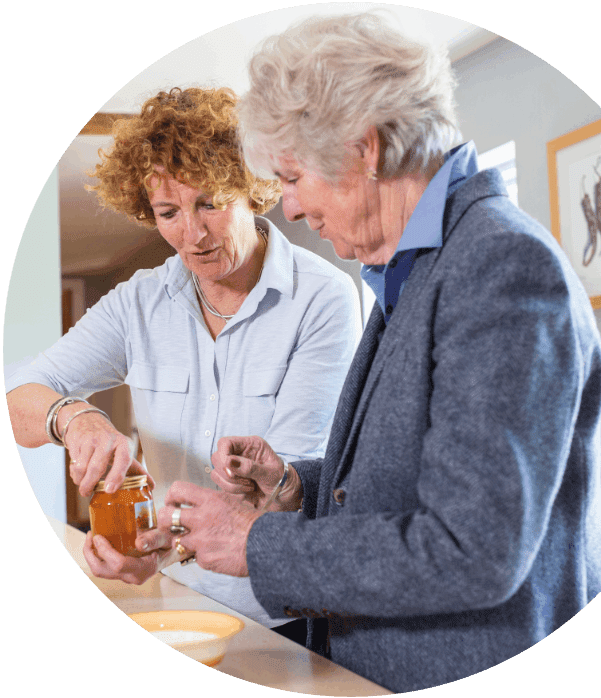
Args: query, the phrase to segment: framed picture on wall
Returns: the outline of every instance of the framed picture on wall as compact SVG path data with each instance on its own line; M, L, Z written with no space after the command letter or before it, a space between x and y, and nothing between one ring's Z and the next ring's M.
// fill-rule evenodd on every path
M594 308L601 308L601 119L546 143L547 149L551 212L551 231L566 253L583 284Z

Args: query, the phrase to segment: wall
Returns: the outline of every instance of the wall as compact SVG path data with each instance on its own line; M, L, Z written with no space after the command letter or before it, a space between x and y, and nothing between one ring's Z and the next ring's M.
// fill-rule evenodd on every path
M7 375L21 363L25 363L57 340L61 335L61 311L58 197L58 174L56 168L46 183L32 211L19 246L8 290L5 314L4 341L4 367ZM65 485L65 461L64 448L49 444L38 449L18 448L28 479L44 513L64 521L66 516Z
M515 140L519 206L550 229L550 214L546 146L547 142L591 122L601 118L601 107L561 73L528 51L500 37L481 49L453 64L459 82L456 92L459 122L465 140L474 140L480 153L511 140ZM595 310L595 315L601 332L601 310Z

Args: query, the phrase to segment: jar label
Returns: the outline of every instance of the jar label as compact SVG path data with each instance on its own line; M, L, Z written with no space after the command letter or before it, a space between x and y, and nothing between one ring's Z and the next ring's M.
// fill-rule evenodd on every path
M156 527L157 523L153 502L150 500L137 502L134 505L136 521L136 526L138 530L148 530Z

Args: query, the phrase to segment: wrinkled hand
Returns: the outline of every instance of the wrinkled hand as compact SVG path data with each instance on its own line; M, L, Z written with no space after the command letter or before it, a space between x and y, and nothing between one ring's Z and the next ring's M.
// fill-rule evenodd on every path
M217 450L212 456L213 470L210 478L225 492L241 496L243 500L256 509L262 509L282 477L284 470L284 463L264 439L257 436L247 437L224 437L219 440ZM290 467L287 481L275 500L269 507L269 511L287 511L299 509L302 498L302 483L294 468Z
M181 508L181 524L190 532L178 536L181 544L188 552L186 557L195 553L197 564L207 570L239 577L249 576L246 561L246 542L252 525L262 514L232 495L200 487L191 483L175 482L169 490L165 498L166 506L158 511L158 531L165 535L171 526L173 512L176 506L187 505Z
M133 458L133 441L120 432L102 414L95 412L89 412L79 416L70 423L65 441L71 460L69 470L74 483L79 487L80 494L85 497L90 496L97 482L110 470L106 477L105 490L110 493L116 491L122 483L126 475L147 474L150 488L153 489L155 485L154 481L139 462Z
M84 556L93 574L97 577L114 580L120 580L127 583L141 585L161 569L181 559L171 547L172 543L171 536L160 534L155 530L142 533L136 541L136 547L141 551L146 545L146 550L154 550L141 557L125 556L113 548L103 536L97 535L92 537L91 531L87 533L83 549Z

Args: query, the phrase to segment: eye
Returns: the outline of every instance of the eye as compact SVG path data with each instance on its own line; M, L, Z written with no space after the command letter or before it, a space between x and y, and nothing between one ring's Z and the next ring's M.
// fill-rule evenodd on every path
M200 204L200 207L206 210L214 210L215 208L212 203L205 202Z
M159 214L159 217L165 219L169 219L173 218L175 214L175 210L174 209L170 209Z

